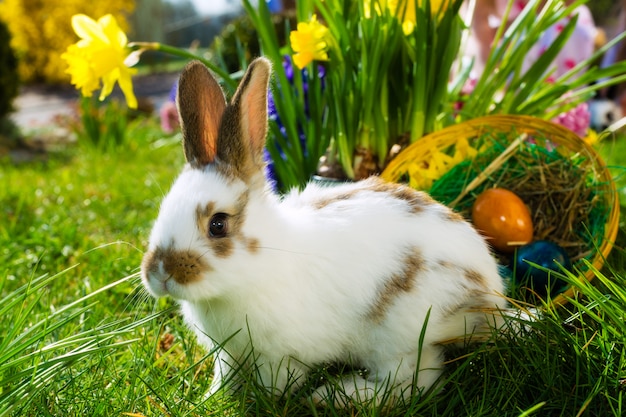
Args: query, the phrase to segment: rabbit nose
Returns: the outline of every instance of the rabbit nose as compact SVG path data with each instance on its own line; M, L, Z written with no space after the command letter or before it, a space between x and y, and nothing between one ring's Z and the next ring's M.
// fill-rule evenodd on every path
M186 250L178 250L171 248L162 249L159 248L146 254L142 263L142 271L147 279L153 279L159 282L164 282L171 278L179 284L184 285L199 281L202 277L203 273L207 272L211 269L202 257L192 251Z

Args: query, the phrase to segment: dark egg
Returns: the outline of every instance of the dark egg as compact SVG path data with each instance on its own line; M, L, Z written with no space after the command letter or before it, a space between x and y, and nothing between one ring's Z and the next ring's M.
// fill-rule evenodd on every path
M500 188L492 188L484 191L476 198L472 208L472 220L475 227L495 249L507 253L512 253L516 248L532 241L533 235L533 225L529 210L522 200L514 193L508 190Z
M563 291L567 285L565 281L556 276L553 271L561 273L560 265L568 270L572 270L572 264L570 258L562 247L554 243L544 240L540 240L521 247L516 251L514 269L515 272L514 277L517 283L523 286L531 288L540 295L557 294ZM538 265L541 269L531 265L528 262Z

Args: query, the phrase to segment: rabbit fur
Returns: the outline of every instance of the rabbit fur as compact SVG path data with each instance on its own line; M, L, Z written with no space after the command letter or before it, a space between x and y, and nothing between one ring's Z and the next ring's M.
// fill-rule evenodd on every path
M430 198L427 194L376 178L330 187L312 184L281 197L272 193L264 174L263 150L267 132L267 92L271 66L265 58L258 58L251 63L230 103L212 74L199 61L188 64L180 78L178 96L186 165L162 202L142 264L142 282L154 297L170 296L177 300L187 324L209 350L219 345L214 360L215 375L209 393L217 392L225 381L235 377L234 370L251 361L248 353L252 347L258 382L276 394L299 386L312 366L333 362L351 362L368 369L367 377L356 375L343 379L336 403L374 398L383 385L397 398L412 387L429 389L440 376L443 364L441 344L476 331L487 330L497 311L505 309L504 286L491 253L483 238L459 215ZM315 390L314 401L325 402L332 394L336 382Z

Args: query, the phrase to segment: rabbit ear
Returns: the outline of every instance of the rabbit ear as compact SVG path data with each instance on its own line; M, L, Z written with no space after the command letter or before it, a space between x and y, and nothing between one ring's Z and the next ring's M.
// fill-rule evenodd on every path
M180 76L177 99L183 137L183 142L185 157L192 166L199 167L203 166L214 161L217 153L217 141L219 128L226 105L226 100L222 89L205 65L198 61L192 61L185 68Z
M219 159L228 163L242 179L247 180L263 167L263 151L265 144L268 127L267 104L268 86L271 68L270 62L264 58L257 58L249 66L223 117L217 151Z

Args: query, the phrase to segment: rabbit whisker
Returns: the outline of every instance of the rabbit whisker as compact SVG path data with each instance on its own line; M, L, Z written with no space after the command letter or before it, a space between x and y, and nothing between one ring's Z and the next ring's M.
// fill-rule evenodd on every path
M161 199L165 197L166 196L166 192L165 191L161 186L155 175L152 173L148 173L148 175L151 181L150 185L153 187L156 187L161 194Z
M150 297L146 290L141 286L139 280L133 280L131 283L134 289L131 293L126 296L126 306L123 312L127 312L128 309L139 305Z
M298 251L289 250L281 248L272 247L266 246L258 246L257 248L259 249L270 250L279 252L292 254L309 256L313 256L313 253L302 252Z

